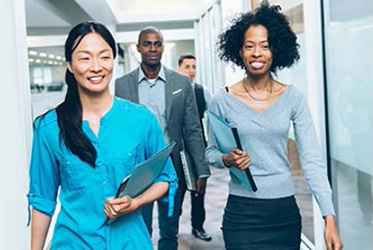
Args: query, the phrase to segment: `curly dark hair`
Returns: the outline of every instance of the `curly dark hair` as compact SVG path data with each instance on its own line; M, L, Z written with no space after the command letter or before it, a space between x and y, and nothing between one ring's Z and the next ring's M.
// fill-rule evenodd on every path
M276 73L277 69L281 69L292 66L299 58L299 51L298 53L299 44L296 42L297 38L295 34L290 27L289 22L284 14L280 13L280 6L270 6L268 2L264 1L260 6L252 12L242 14L232 20L232 24L229 29L219 35L218 46L219 57L226 62L232 62L243 69L245 69L245 65L240 54L244 40L244 35L247 29L252 26L261 25L265 27L268 31L268 40L273 59L270 71Z

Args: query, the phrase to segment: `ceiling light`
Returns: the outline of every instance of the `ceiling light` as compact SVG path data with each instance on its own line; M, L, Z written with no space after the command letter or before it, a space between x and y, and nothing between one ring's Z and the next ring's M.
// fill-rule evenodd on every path
M62 60L62 57L60 56L56 56L57 61L58 60Z
M41 63L41 59L36 59L35 62L37 63Z
M34 59L30 58L27 60L30 62L34 62Z
M29 53L29 55L36 56L38 53L36 51L30 50Z
M41 57L47 57L47 54L42 52L40 52L39 55Z
M49 54L48 58L53 59L55 58L55 55L51 54Z

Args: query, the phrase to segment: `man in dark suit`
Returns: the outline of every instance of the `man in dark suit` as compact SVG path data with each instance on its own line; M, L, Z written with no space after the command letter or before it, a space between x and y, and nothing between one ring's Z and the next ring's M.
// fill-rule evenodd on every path
M148 27L140 32L138 40L137 49L141 56L141 65L137 69L122 77L117 79L115 85L115 95L128 100L146 105L154 113L158 120L163 131L166 141L177 141L177 145L171 156L179 180L177 189L175 195L173 212L173 216L168 216L168 204L161 201L157 201L158 207L160 238L158 244L158 249L176 250L178 245L177 240L179 222L179 218L186 189L186 184L181 159L180 152L186 149L190 154L195 165L195 171L198 176L196 183L197 191L198 195L203 195L205 191L206 181L210 174L209 168L204 160L204 144L202 136L202 132L198 117L197 107L192 88L187 77L180 74L165 67L161 64L161 59L164 49L164 43L162 33L156 28L152 27ZM142 208L143 216L145 222L150 233L152 233L152 217L153 203Z
M186 75L189 79L193 89L197 104L198 111L199 115L199 121L201 125L203 134L204 141L204 145L207 145L205 137L203 122L203 118L211 97L209 93L205 91L202 85L195 83L196 69L196 59L194 55L190 54L184 54L179 57L178 64L178 71ZM204 195L199 195L197 192L193 191L191 193L191 212L192 234L196 237L202 240L206 241L210 241L211 237L204 231L203 224L205 220ZM193 163L190 156L190 154L187 150L185 151L187 164L192 166L192 170L194 168Z

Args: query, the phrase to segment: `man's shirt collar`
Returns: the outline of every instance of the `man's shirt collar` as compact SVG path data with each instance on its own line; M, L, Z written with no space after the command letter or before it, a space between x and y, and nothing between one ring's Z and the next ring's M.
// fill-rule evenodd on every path
M157 77L154 79L158 80L159 79L165 82L166 82L165 72L164 69L163 65L161 65L161 68L159 72ZM139 70L139 74L138 83L140 83L144 80L148 80L145 75L145 74L142 69L140 65Z

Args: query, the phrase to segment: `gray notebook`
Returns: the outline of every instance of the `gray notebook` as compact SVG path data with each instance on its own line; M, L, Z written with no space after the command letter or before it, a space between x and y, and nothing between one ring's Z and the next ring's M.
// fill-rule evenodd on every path
M180 154L183 170L186 184L187 190L192 191L196 191L197 187L196 186L196 175L194 170L192 167L192 159L189 153L185 151L181 151Z

